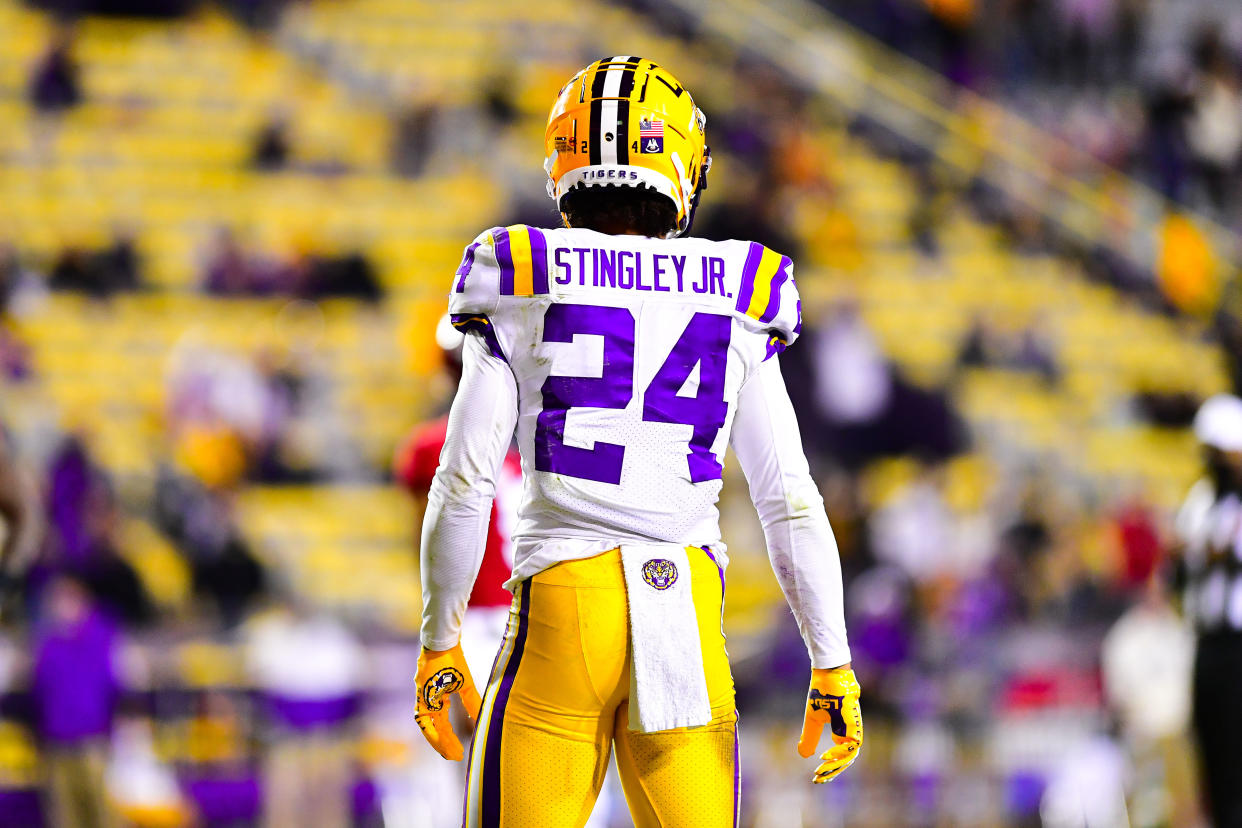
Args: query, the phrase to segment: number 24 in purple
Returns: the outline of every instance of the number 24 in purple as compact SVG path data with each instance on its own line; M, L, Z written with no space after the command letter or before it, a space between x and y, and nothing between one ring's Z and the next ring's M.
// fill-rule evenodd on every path
M597 440L589 449L564 444L564 433L567 410L573 407L624 409L633 398L633 364L635 341L635 319L627 308L554 303L544 317L544 342L572 342L575 335L597 335L603 338L603 369L600 377L549 376L542 387L543 409L538 416L535 439L535 469L613 484L620 483L625 449L622 445ZM719 479L723 469L710 449L727 418L728 405L723 401L731 321L727 316L699 312L694 315L644 393L643 421L682 424L693 426L687 458L691 481L696 483ZM691 398L677 395L697 364L700 370L697 394Z

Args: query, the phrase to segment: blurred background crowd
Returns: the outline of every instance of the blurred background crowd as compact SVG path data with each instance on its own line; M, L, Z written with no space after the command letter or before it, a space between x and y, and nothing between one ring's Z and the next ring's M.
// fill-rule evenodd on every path
M394 482L393 455L410 427L445 410L453 388L433 333L464 244L493 224L557 224L540 172L543 122L557 88L600 54L641 53L674 71L706 111L715 167L694 234L755 239L795 258L807 330L781 362L842 551L854 665L864 689L868 748L839 782L814 788L793 747L808 675L805 651L770 572L744 483L728 465L721 513L732 562L726 623L740 696L744 826L1201 825L1187 725L1192 642L1167 585L1175 508L1203 469L1190 424L1202 399L1242 386L1242 286L1235 265L1242 224L1242 9L1227 0L805 0L698 2L340 0L196 2L145 0L0 1L0 457L10 469L3 631L0 635L0 825L452 825L459 774L417 737L412 710L418 622L417 508ZM615 798L610 825L630 824Z

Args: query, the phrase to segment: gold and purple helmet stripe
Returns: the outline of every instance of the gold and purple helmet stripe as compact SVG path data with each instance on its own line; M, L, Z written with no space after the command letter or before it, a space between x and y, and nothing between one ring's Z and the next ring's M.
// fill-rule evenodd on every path
M513 225L492 231L495 251L500 272L499 291L501 295L527 296L549 293L546 239L540 230L523 225Z
M755 242L751 241L744 267L736 309L762 322L770 322L776 318L780 307L780 289L791 276L792 264L790 259Z

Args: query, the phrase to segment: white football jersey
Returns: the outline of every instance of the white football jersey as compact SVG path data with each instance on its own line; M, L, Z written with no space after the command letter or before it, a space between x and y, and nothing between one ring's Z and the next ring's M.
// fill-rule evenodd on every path
M526 483L515 534L519 561L536 546L559 540L597 540L605 543L658 541L690 545L719 544L718 510L722 466L740 390L759 365L799 336L801 310L790 259L753 242L613 236L582 229L540 229L517 225L484 232L468 247L454 279L449 306L456 327L481 334L494 356L509 364L518 390L517 437Z

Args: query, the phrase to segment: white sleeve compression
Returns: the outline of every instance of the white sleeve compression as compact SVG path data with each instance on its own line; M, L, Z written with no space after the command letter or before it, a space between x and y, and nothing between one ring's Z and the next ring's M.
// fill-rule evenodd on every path
M803 452L797 419L775 357L764 362L746 382L740 393L730 442L746 477L763 528L771 564L808 649L813 668L833 668L851 661L844 620L842 575L837 545L820 495Z
M463 350L463 376L450 410L446 440L430 490L422 528L420 564L423 600L422 645L431 650L448 650L457 644L467 604L484 553L497 476L511 441L517 417L517 392L515 379L507 363L491 355L480 335L466 335Z

